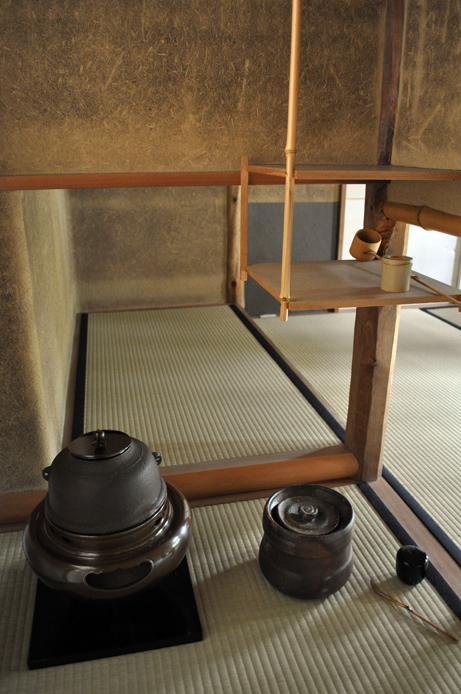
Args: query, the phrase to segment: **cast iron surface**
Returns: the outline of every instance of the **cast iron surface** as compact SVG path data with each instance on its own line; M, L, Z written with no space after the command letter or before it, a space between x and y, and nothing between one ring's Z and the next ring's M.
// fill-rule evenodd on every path
M352 506L344 496L334 490L317 485L296 485L278 491L266 503L263 514L263 529L264 533L259 552L259 562L264 577L278 590L294 597L303 598L319 598L326 597L341 588L347 581L351 575L353 563L352 538L355 520ZM334 507L333 517L339 513L339 521L329 533L315 535L302 533L285 527L279 517L279 505L290 508L290 500L298 497L313 498L321 505Z
M184 558L178 567L161 583L143 593L116 601L86 602L59 591L55 591L38 581L28 658L28 669L36 669L155 649L202 640L203 636L186 558Z
M137 526L124 531L102 535L87 535L70 532L58 527L49 520L46 511L46 500L40 503L33 512L25 531L23 543L25 555L35 573L48 587L85 598L97 600L119 598L149 588L162 580L179 565L185 554L191 533L192 518L189 506L185 498L174 486L166 484L166 502L155 514Z
M154 515L164 505L166 498L166 486L159 472L157 458L144 443L119 431L107 430L103 432L90 432L78 438L58 454L51 465L42 472L49 486L45 502L45 512L50 522L61 528L74 533L85 534L101 534L119 532L138 525Z
M102 430L98 430L94 432L90 432L79 437L69 444L68 449L73 455L79 458L94 460L101 459L105 459L119 455L125 452L131 446L131 438L125 433L113 430L106 431Z

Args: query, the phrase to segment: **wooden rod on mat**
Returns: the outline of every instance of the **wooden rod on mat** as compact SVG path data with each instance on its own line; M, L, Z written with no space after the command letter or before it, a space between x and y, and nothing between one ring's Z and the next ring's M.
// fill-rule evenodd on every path
M298 108L299 73L301 26L302 0L293 0L292 11L292 22L290 68L287 138L285 151L286 157L285 192L283 243L281 274L281 301L280 320L286 321L288 317L288 308L290 296L291 272L291 259L293 212L295 177L296 144Z
M356 475L359 467L356 458L350 452L337 455L329 455L312 458L303 458L280 462L250 464L245 466L217 468L208 470L200 470L175 474L174 466L165 469L161 472L165 480L177 487L188 499L195 499L268 489L273 489L303 483L318 483L324 481L350 478Z
M450 214L425 206L418 206L387 201L384 205L383 209L384 213L388 219L422 227L426 230L432 230L441 232L461 238L461 216Z

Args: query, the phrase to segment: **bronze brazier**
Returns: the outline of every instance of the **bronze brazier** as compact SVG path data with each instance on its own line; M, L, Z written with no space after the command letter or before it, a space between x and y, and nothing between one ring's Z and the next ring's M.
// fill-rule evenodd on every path
M264 533L259 552L259 562L263 575L276 588L282 592L297 598L324 598L338 590L345 584L351 575L353 563L352 536L355 522L353 508L347 499L335 490L317 485L293 485L278 491L267 501L263 514L263 527Z
M42 472L49 485L47 497L34 509L25 531L23 544L26 557L38 577L51 588L66 591L81 598L96 599L120 598L153 586L177 568L184 557L189 541L192 519L188 503L178 490L164 481L157 468L162 456L151 452L144 443L121 432L108 430L88 433L76 439L54 459L53 464Z

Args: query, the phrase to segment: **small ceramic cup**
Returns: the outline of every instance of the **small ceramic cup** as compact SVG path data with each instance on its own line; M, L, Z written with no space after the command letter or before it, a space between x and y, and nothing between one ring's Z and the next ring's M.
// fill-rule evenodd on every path
M354 258L360 261L369 261L373 260L381 244L381 235L376 231L372 229L361 229L355 234L349 252Z
M411 273L413 258L406 256L384 256L381 258L382 264L381 282L380 286L382 290L390 292L405 292L409 291Z

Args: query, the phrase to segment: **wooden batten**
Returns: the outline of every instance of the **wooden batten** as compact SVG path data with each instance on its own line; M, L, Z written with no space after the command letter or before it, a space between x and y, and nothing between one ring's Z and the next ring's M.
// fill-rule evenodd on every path
M231 495L270 489L276 489L302 483L319 483L330 480L350 479L356 475L359 467L356 457L343 446L337 446L336 452L323 455L321 450L315 457L301 457L284 460L277 460L270 462L252 462L250 457L247 463L235 465L230 461L224 461L222 465L203 470L198 466L173 466L162 471L163 478L176 487L190 500Z
M187 499L196 501L235 495L262 493L271 490L300 483L343 482L344 484L351 483L359 467L356 458L343 444L310 451L293 451L243 458L172 466L161 469L163 478L181 491ZM24 525L36 505L45 497L47 490L35 490L26 492L6 494L0 497L0 528L7 531L10 527L20 524Z
M241 162L240 185L240 277L241 281L247 281L247 271L248 235L248 187L249 183L248 164L248 157L242 155Z
M397 343L400 306L358 308L356 314L348 414L345 443L359 461L358 481L370 481L378 479L382 472L382 463L384 442Z
M381 98L381 105L378 142L378 164L388 166L391 162L398 101L404 26L404 0L387 0L386 24L384 45L383 68Z

